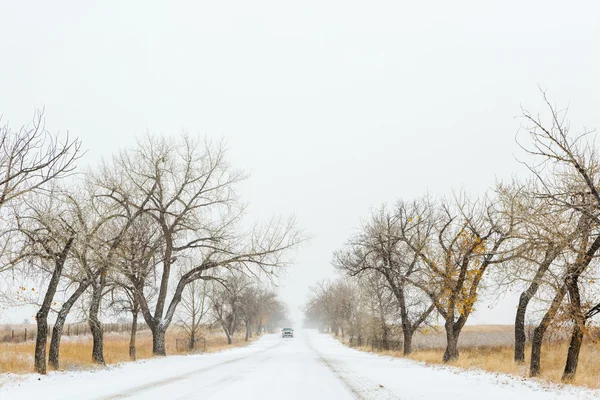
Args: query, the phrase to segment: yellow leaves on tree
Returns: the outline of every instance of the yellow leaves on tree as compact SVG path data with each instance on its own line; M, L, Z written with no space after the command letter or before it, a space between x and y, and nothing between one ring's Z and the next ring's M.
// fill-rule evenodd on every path
M441 275L437 279L439 290L439 305L444 309L450 312L452 308L460 315L468 316L475 310L474 306L478 299L476 287L481 279L484 270L483 265L483 258L487 252L485 240L478 236L468 232L463 229L457 234L454 248L448 248L444 255L445 259L444 263L435 263L436 269ZM443 265L443 269L438 268Z

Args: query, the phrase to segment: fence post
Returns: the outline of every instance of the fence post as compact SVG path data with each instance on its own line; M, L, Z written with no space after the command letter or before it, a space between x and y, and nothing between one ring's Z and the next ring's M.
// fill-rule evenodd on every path
M14 328L11 333L11 342L14 342Z
M27 328L25 328L24 331L24 342L28 341L27 340Z

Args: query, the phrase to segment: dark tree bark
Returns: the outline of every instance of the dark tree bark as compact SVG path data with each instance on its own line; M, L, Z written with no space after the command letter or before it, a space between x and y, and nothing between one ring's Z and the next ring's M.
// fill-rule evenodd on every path
M39 310L36 315L37 327L37 333L35 349L34 362L35 372L42 374L46 374L46 346L48 327L47 321L48 311Z
M534 297L538 290L543 277L558 254L558 252L555 246L551 244L547 249L543 262L539 266L534 277L529 286L520 296L515 319L515 337L514 360L519 363L524 363L525 359L525 346L526 342L525 325L525 318L528 305L531 299Z
M34 359L34 367L36 372L42 374L46 374L47 370L46 361L46 350L48 330L48 324L47 320L54 296L57 290L60 279L66 259L75 238L70 237L67 241L62 250L58 253L53 253L49 251L52 255L55 265L42 305L36 314L37 332Z
M436 307L432 302L429 308L422 312L413 322L410 318L408 308L406 304L406 296L404 287L405 283L403 280L399 285L392 278L388 271L384 271L383 273L399 304L402 330L403 334L403 355L409 355L412 351L412 340L414 333L422 323L423 324ZM391 266L392 262L391 259L387 261ZM416 257L412 264L416 264ZM380 303L382 300L380 297L379 299ZM410 275L411 271L406 275Z
M578 282L578 275L573 275L567 279L566 285L570 300L570 310L574 324L567 356L565 367L562 378L563 382L569 382L574 378L577 370L579 355L582 343L585 325L585 318L581 306L581 300Z
M49 363L52 368L56 370L59 369L59 357L61 337L66 318L75 302L76 302L89 286L91 282L88 280L84 280L79 285L75 291L63 305L57 316L52 332L49 353Z
M195 348L196 338L196 333L194 329L193 328L190 334L190 350L192 350Z
M166 356L165 338L166 332L173 318L177 307L180 303L182 299L182 294L187 284L193 282L194 280L201 279L200 275L202 269L197 268L183 275L179 281L167 310L163 319L156 316L163 315L163 311L164 305L159 308L157 307L154 316L151 312L143 293L143 281L134 281L135 289L135 296L145 321L150 328L152 333L153 343L153 355L158 356Z
M104 365L105 363L103 352L103 330L102 325L98 317L103 293L102 293L105 281L105 272L101 270L100 282L94 282L92 285L93 290L88 319L88 324L91 331L93 340L92 353L92 361L95 363Z
M586 320L582 307L579 286L579 278L589 265L595 255L600 248L600 235L598 235L587 249L582 257L578 257L577 261L570 269L569 274L566 279L565 284L570 298L569 311L573 324L573 330L566 363L562 378L562 380L567 382L572 380L575 376L578 364L579 355L582 343Z
M407 355L412 353L412 342L414 331L403 331L403 355Z
M532 341L532 350L530 364L530 376L535 377L539 375L541 367L541 352L544 334L557 313L565 295L566 289L565 285L562 285L557 291L550 306L539 325L534 330L534 335Z
M459 358L458 341L459 337L462 327L460 323L455 323L450 319L446 321L445 326L447 342L446 348L443 357L443 362L449 362L455 360Z
M136 339L137 331L138 317L139 309L134 299L134 306L132 310L132 324L130 336L129 349L129 355L131 360L134 361L136 360Z
M447 334L447 345L443 357L443 362L450 362L459 359L458 340L458 335Z
M166 346L165 341L166 329L161 326L156 326L151 329L152 333L153 341L153 354L157 356L166 356Z
M563 382L570 382L575 376L577 370L578 362L579 355L583 339L583 331L577 323L573 329L570 343L568 351L567 359L565 367L562 378Z

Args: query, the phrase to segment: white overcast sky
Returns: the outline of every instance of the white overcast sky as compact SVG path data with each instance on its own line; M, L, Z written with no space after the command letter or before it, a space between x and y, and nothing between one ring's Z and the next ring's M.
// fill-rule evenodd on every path
M332 0L276 1L0 1L0 115L14 127L28 122L35 107L45 107L48 128L79 136L88 152L83 167L129 144L146 131L176 135L182 131L227 140L231 163L252 175L239 191L250 202L249 219L293 213L312 240L298 252L297 261L283 281L282 296L294 311L304 302L308 286L332 274L331 252L343 245L372 207L401 198L409 199L427 193L448 194L452 188L481 192L498 180L523 171L514 158L519 153L514 141L521 104L533 111L541 110L539 84L558 105L569 105L573 127L600 127L600 4L596 1L336 1ZM515 302L507 300L474 315L473 323L511 323Z

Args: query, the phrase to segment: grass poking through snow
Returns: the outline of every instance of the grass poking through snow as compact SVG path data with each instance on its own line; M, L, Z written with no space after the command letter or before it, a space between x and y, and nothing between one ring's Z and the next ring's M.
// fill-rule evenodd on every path
M61 343L60 352L60 370L71 370L97 368L91 361L92 339L90 335L82 335L80 336L64 336ZM35 344L34 340L23 343L0 343L0 373L16 373L20 374L33 372L33 358ZM125 333L109 333L104 335L104 356L107 364L113 364L130 361L129 356L129 336ZM246 345L242 336L234 338L233 344L229 345L225 337L218 334L210 334L206 336L207 346L206 352L213 352ZM152 358L152 339L149 331L143 331L138 334L136 346L138 360ZM175 330L167 333L166 338L166 349L168 355L189 354L191 351L177 352L175 339L185 337ZM49 340L46 348L49 349Z

